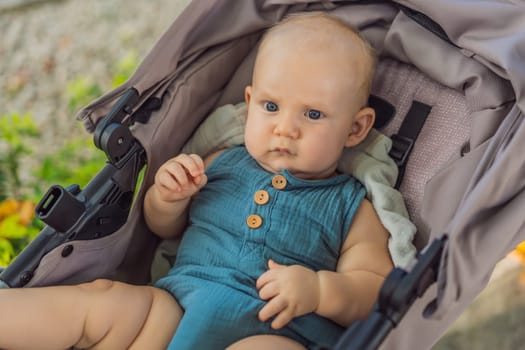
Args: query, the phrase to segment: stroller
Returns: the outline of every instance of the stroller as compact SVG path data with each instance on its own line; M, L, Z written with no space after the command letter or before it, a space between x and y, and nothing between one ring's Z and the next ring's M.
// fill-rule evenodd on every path
M309 11L326 11L355 26L381 55L373 89L380 122L376 127L393 139L392 155L400 169L399 188L406 198L409 213L418 228L415 244L421 251L411 266L394 269L385 282L375 307L367 320L358 322L348 329L337 345L341 349L422 349L431 347L487 283L496 263L525 238L524 217L520 211L525 205L522 151L525 147L525 70L525 7L514 1L400 1L218 0L192 2L159 40L131 78L124 84L85 107L78 116L94 135L95 145L106 153L109 162L85 188L53 186L37 207L37 214L47 225L38 236L0 276L0 288L78 283L104 277L134 283L148 283L150 276L150 262L158 242L147 230L142 215L142 200L159 166L177 153L208 114L218 106L242 101L244 87L249 81L256 47L262 32L288 14ZM140 188L135 189L140 171L148 163Z

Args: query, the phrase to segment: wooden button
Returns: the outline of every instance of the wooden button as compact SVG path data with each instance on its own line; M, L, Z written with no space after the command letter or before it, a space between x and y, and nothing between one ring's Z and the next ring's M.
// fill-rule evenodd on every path
M282 175L278 174L280 175L275 175L272 179L272 186L276 189L281 190L285 188L287 184L287 182L286 178Z
M255 193L254 198L255 203L260 204L258 205L263 205L269 202L269 194L267 191L263 190L259 190Z
M247 224L249 228L255 229L259 228L262 224L262 219L259 215L255 214L251 214L253 215L249 215L246 221Z

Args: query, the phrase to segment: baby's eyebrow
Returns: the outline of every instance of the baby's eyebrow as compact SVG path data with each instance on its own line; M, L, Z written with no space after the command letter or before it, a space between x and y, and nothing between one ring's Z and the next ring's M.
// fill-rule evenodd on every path
M266 102L272 102L276 104L279 104L278 98L275 96L269 93L263 92L257 93L256 100Z
M273 97L271 90L269 90L262 88L258 88L256 91L257 95L259 95L263 97Z

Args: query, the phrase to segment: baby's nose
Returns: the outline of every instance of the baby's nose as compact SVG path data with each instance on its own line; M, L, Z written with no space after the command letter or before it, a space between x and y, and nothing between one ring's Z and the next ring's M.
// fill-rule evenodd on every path
M300 134L300 129L299 122L296 116L290 113L282 113L278 118L274 131L275 134L279 136L294 138L298 138Z

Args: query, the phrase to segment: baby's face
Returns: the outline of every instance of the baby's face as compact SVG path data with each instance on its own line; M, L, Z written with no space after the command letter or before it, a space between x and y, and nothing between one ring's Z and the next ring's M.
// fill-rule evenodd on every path
M345 146L353 146L349 142L349 137L352 133L354 116L360 109L356 102L355 93L358 89L354 72L342 70L342 66L348 66L348 62L342 62L340 58L325 53L307 50L293 52L285 49L269 52L265 51L256 64L252 85L246 88L245 96L248 104L248 114L245 132L245 143L248 151L263 168L271 172L277 172L286 169L297 177L307 179L322 179L334 175L341 152Z

